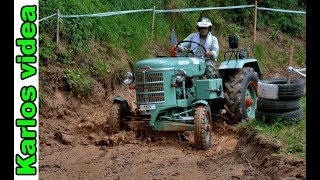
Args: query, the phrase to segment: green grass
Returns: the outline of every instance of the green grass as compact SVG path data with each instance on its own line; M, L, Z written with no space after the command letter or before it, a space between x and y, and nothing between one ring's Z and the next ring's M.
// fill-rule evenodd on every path
M290 32L297 32L305 26L300 23L291 23L291 19L300 22L301 17L292 15L289 16L278 13L266 13L266 16L259 16L258 26L262 31L262 26L269 27L272 23L277 28L271 38L267 39L258 39L258 43L253 43L251 35L252 33L251 21L253 18L253 12L250 8L240 10L215 10L172 13L157 13L155 17L154 30L154 36L151 38L152 30L152 12L143 12L103 17L64 18L60 19L60 44L57 48L56 41L56 17L42 21L39 25L39 53L40 61L52 63L60 63L61 67L65 69L74 69L78 68L82 72L81 68L88 68L90 62L94 71L86 73L85 80L89 85L91 80L104 81L112 74L118 74L122 72L124 68L118 68L127 66L126 62L121 54L115 54L115 52L119 52L123 54L132 62L158 55L169 55L170 36L172 29L175 29L178 40L183 40L189 33L197 31L196 22L200 15L208 16L212 18L213 27L212 32L218 38L221 51L217 61L221 61L224 51L229 50L227 36L232 33L236 33L241 37L239 41L239 47L244 48L251 47L253 58L258 59L262 69L272 69L279 66L284 63L288 64L288 54L283 53L283 49L276 46L272 40L276 39L277 30L287 29ZM58 11L64 15L89 14L116 11L147 9L152 9L154 5L159 9L180 9L192 7L219 7L243 4L251 4L241 0L195 1L174 0L160 1L153 1L137 0L133 1L121 0L84 0L80 1L74 0L67 0L63 1L55 0L49 1L39 0L40 18L44 18ZM305 46L297 44L291 41L291 37L286 37L284 43L295 45L294 61L301 65L305 65ZM305 7L288 1L280 2L261 2L261 5L276 6L304 8ZM84 84L76 85L75 82L84 83L76 80L75 76L69 73L68 83L72 88L83 87L73 91L78 92L81 88L86 92L91 90ZM278 26L283 24L276 21L280 15L285 23L282 29ZM110 62L113 61L120 61L120 67L118 62ZM93 44L98 46L90 46Z
M67 80L67 84L71 90L71 93L75 95L76 96L82 96L86 97L89 95L91 88L91 83L90 78L88 75L88 70L84 69L78 69L74 70L70 69L66 69L64 72Z
M256 130L258 134L266 137L272 141L280 142L284 147L280 150L280 154L290 155L297 158L301 158L306 159L306 96L301 98L301 103L304 113L304 118L300 121L298 123L286 124L280 121L277 121L271 125L262 122L257 120L253 120L248 122L241 122L238 127L249 128Z

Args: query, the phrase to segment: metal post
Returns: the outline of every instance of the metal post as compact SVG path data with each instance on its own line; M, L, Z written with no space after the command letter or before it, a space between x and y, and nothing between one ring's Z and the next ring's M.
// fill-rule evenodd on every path
M152 26L152 31L151 38L153 38L154 31L155 17L155 4L153 8L153 13Z
M253 35L253 39L255 43L256 41L256 32L257 18L257 0L253 0L255 1L254 14L254 20Z
M294 46L290 45L290 53L289 58L290 56L289 61L289 67L292 67L293 61L293 47ZM291 72L288 72L288 75L287 84L290 84L291 82Z
M56 33L56 43L58 47L59 44L59 18L60 20L59 13L59 8L57 11L57 23L56 28L57 26Z

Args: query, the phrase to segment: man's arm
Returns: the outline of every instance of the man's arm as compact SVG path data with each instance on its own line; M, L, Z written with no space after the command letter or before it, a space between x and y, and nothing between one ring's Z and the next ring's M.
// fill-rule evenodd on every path
M185 43L181 43L178 48L181 49L189 49L191 44L190 42L183 42ZM182 41L192 41L194 37L194 35L197 33L193 33L189 35Z
M208 51L206 55L208 55L212 57L212 55L214 59L217 60L219 53L219 48L218 39L214 36L212 36L212 42L210 51Z

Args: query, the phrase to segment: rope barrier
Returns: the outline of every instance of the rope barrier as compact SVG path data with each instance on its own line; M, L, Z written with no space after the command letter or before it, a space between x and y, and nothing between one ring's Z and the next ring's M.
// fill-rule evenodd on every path
M271 11L282 12L293 13L306 14L306 12L302 11L287 10L279 9L267 8L261 7L257 7L258 10L264 10Z
M66 15L58 14L56 13L41 19L38 21L40 22L47 19L57 15L58 17L63 18L70 18L89 17L101 17L117 15L124 14L140 12L144 12L153 11L153 9L141 9L139 10L117 11L113 12L108 12L91 14L73 15ZM194 11L213 10L217 10L234 9L254 8L254 5L238 5L240 6L236 6L216 7L196 8L175 9L167 10L155 10L155 13L176 12L187 12ZM293 13L306 14L306 12L302 11L287 10L270 8L261 7L257 7L258 10L263 10L280 12Z
M213 10L230 9L236 9L247 8L251 8L255 6L253 5L238 5L240 6L235 6L219 7L215 7L199 8L190 8L180 9L164 10L155 10L156 13L171 12L183 12L194 11L209 10Z
M152 11L154 9L144 9L140 10L131 10L125 11L109 12L93 14L76 15L59 15L59 17L64 18L70 18L87 17L100 17L116 15L125 14L131 13L142 12Z
M53 14L44 18L40 19L39 22L40 22L49 18L53 17L57 15L57 13Z

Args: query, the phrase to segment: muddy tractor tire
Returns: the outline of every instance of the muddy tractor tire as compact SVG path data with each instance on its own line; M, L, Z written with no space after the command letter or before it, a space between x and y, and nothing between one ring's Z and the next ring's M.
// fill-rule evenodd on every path
M229 77L229 81L225 83L226 90L224 94L226 101L224 107L227 112L227 122L230 124L236 124L240 122L244 119L250 120L255 118L255 112L257 105L257 90L258 76L257 72L255 72L253 68L249 67L244 67L243 69L239 69L235 74Z
M130 107L126 104L128 103L121 102L117 102L117 101L113 103L112 107L112 111L109 123L109 133L112 134L118 133L119 131L124 130L128 130L128 125L125 123L128 121L127 116L128 116L130 112Z
M194 128L195 126L194 133L194 140L196 148L202 150L208 150L212 145L212 121L211 110L208 104L207 106L204 105L200 105L196 107L194 115Z

